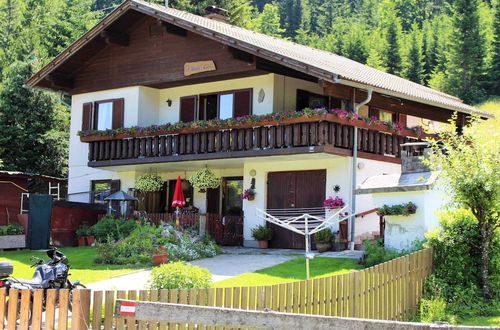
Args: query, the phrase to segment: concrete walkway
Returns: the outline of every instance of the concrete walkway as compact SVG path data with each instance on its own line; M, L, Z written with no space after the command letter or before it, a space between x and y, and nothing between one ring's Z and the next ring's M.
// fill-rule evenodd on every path
M304 251L299 250L279 249L273 249L261 250L252 248L236 247L224 247L224 254L209 258L191 261L190 264L206 268L213 274L213 281L216 282L244 273L251 272L264 268L270 267L304 255ZM146 289L149 276L150 270L142 270L122 275L106 280L89 284L88 287L94 290L137 290ZM321 257L353 258L357 259L361 258L363 251L345 251L337 252L330 251L321 254Z

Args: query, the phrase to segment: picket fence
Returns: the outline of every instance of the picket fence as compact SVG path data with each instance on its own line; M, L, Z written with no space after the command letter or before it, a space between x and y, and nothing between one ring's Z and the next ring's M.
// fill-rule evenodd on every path
M116 299L123 299L233 308L248 310L272 310L280 312L387 320L407 320L413 316L423 292L424 279L432 272L432 249L425 249L363 270L337 275L276 285L243 287L196 289L147 290L133 291L100 291L78 290L71 296L65 289L58 292L51 290L47 291L45 316L42 321L42 305L43 291L36 291L30 300L30 292L26 290L12 290L7 294L6 290L0 290L0 320L6 318L7 330L15 329L17 321L20 329L28 327L28 311L32 311L32 329L66 329L71 325L72 329L111 329L115 328L140 329L194 329L197 325L117 318L114 315ZM68 311L68 301L73 300L73 315ZM20 320L16 321L18 310L20 306ZM0 322L0 330L6 326ZM6 300L10 302L6 310Z

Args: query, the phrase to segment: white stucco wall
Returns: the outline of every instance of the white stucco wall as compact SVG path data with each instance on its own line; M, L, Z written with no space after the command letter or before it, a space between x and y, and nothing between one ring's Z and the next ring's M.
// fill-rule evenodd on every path
M281 112L296 111L296 97L297 89L301 89L317 94L323 94L323 88L319 84L294 78L276 74L274 76L274 106L275 112Z
M410 248L415 241L424 239L424 234L428 231L439 226L438 217L437 213L441 210L446 203L446 198L438 186L431 190L403 192L395 192L379 193L373 194L373 200L377 206L381 206L385 204L392 205L413 202L417 207L416 213L409 216L385 216L386 224L384 241L387 248L399 250Z

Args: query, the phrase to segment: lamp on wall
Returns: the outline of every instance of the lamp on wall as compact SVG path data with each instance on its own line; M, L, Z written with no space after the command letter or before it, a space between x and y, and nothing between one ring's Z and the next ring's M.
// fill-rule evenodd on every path
M170 98L166 100L166 102L169 108L172 104L172 100Z

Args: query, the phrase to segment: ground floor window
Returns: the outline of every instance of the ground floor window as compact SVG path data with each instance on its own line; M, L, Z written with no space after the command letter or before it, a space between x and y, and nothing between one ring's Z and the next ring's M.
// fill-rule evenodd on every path
M102 204L106 203L105 198L114 193L120 190L120 180L92 180L91 183L91 203L96 204Z
M220 187L215 189L208 189L206 194L207 202L207 213L218 214L225 216L243 216L241 195L243 191L243 177L226 177L222 179Z

